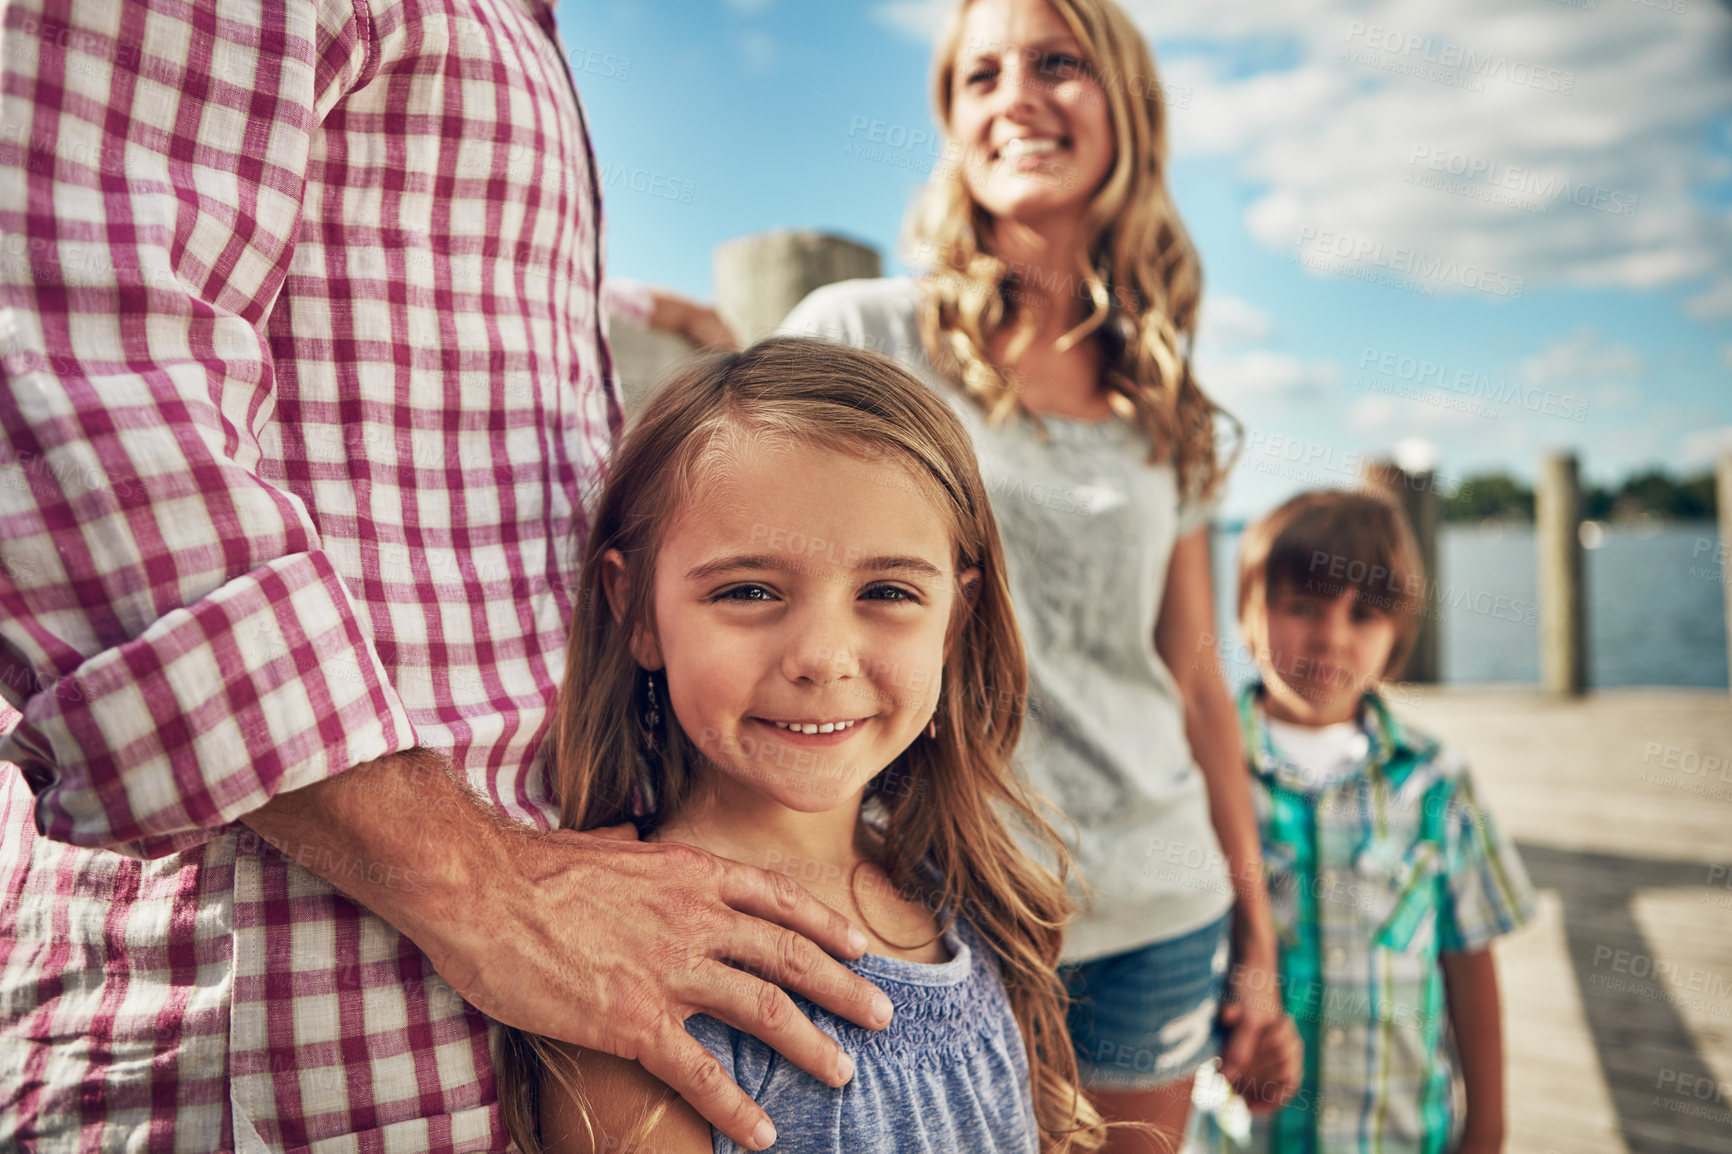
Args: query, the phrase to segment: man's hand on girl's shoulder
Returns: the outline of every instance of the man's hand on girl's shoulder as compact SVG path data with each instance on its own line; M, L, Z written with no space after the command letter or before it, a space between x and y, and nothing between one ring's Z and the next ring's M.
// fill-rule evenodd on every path
M388 756L275 799L242 819L275 846L308 846L309 867L410 938L465 1001L502 1023L635 1061L683 1097L717 1129L748 1149L760 1149L773 1130L766 1115L683 1026L688 1017L706 1013L756 1036L805 1071L831 1085L844 1084L851 1066L836 1043L800 1012L782 986L868 1029L887 1025L893 1009L883 993L829 956L859 956L868 944L844 917L819 902L791 879L682 845L640 843L630 826L593 831L540 831L500 818L437 754L413 753ZM319 863L351 859L400 863L422 879L411 888L319 869Z
M845 918L818 902L791 879L719 858L688 845L639 843L617 829L605 832L526 832L526 843L495 859L511 867L490 881L452 947L486 963L471 969L476 981L459 991L498 1021L638 1062L725 1134L748 1149L762 1149L775 1134L766 1115L683 1026L693 1014L707 1014L757 1036L797 1066L830 1085L846 1084L852 1067L836 1043L800 1013L783 987L869 1029L887 1024L891 1009L886 996L828 955L859 955L866 944ZM500 965L505 950L516 952L515 965Z

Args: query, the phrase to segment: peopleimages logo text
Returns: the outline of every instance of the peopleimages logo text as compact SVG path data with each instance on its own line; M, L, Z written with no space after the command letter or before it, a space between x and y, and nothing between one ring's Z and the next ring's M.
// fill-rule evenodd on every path
M1534 169L1420 144L1412 147L1408 164L1513 192L1536 201L1555 201L1561 199L1579 207L1589 208L1616 216L1635 217L1640 201L1637 195L1575 180L1552 173L1543 175Z
M1297 257L1304 266L1319 271L1339 271L1328 266L1327 258L1381 268L1415 280L1451 284L1496 296L1518 299L1524 295L1525 281L1522 277L1406 247L1385 248L1383 241L1305 226L1296 238Z
M1359 367L1385 379L1390 378L1459 395L1463 397L1519 407L1527 411L1577 422L1586 422L1590 403L1585 399L1517 381L1509 381L1463 369L1451 372L1445 364L1368 346L1362 349Z

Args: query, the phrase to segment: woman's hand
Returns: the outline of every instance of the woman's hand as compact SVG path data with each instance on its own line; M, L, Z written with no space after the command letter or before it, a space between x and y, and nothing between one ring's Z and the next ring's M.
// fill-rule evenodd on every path
M680 336L703 350L737 350L740 346L738 339L716 310L706 305L660 288L651 288L651 295L654 305L649 324L653 330Z
M1229 1034L1222 1051L1222 1075L1236 1084L1271 1066L1271 1054L1280 1052L1277 1043L1284 1028L1293 1025L1282 1009L1278 982L1277 953L1272 932L1266 937L1253 931L1237 933L1226 998L1219 1018ZM1289 1070L1285 1065L1274 1064L1277 1087L1264 1087L1264 1099L1276 1095L1283 1100L1296 1090L1303 1073L1301 1065Z
M1254 1113L1272 1111L1290 1099L1302 1083L1304 1047L1296 1025L1290 1016L1282 1013L1277 1020L1260 1033L1256 1047L1249 1061L1237 1077L1230 1079L1232 1087Z
M684 1029L685 1018L702 1012L756 1035L808 1073L831 1085L843 1085L852 1075L852 1061L796 1008L783 986L868 1029L886 1025L893 1010L884 994L828 956L859 956L868 943L843 917L821 904L790 878L715 857L688 845L639 843L621 826L599 832L539 831L504 820L478 800L433 754L410 753L381 759L277 798L242 819L282 851L314 863L356 860L393 863L397 870L335 872L326 879L409 937L465 1000L503 1023L642 1063L726 1135L747 1148L761 1149L775 1133L767 1116Z

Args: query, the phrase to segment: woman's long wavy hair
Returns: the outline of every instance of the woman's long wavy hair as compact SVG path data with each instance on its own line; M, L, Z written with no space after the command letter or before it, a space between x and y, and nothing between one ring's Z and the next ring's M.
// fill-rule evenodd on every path
M645 837L672 821L702 784L702 755L670 716L651 742L638 722L649 706L645 674L632 656L631 639L653 628L653 578L661 536L743 437L768 445L813 446L891 464L886 495L861 499L930 499L951 524L958 572L977 567L980 577L971 598L958 594L934 739L924 732L867 786L865 807L882 838L882 868L903 892L931 892L926 867L943 883L931 906L964 912L997 953L1008 998L1026 1043L1042 1151L1082 1154L1099 1148L1105 1134L1101 1119L1079 1090L1075 1057L1065 1024L1066 992L1056 973L1063 927L1071 909L1062 879L1021 852L1004 815L1048 848L1064 872L1068 859L1052 828L1010 769L1025 701L1026 667L1008 591L999 535L966 431L938 397L889 358L826 341L781 338L696 361L662 388L614 457L591 527L562 689L549 739L564 828L589 829L631 821ZM500 1098L511 1134L528 1154L539 1154L540 1087L551 1077L582 1101L575 1070L563 1050L535 1035L509 1029L500 1061ZM626 604L611 607L602 583L602 557L611 549L624 557ZM669 702L664 673L651 674L659 703Z
M1165 178L1167 143L1163 98L1150 51L1130 20L1111 0L1048 0L1081 44L1106 100L1115 148L1115 164L1084 210L1078 263L1054 285L1031 285L1062 296L1086 295L1092 312L1062 339L1067 346L1096 333L1103 353L1103 382L1114 410L1137 424L1151 444L1149 461L1171 461L1185 495L1198 500L1216 493L1230 464L1217 455L1218 423L1231 431L1237 449L1237 423L1204 394L1191 372L1190 357L1202 287L1201 264L1170 195ZM1017 388L987 351L1000 331L1012 332L1010 361L1033 334L1028 314L1015 308L1022 274L993 250L994 217L973 198L965 181L969 142L961 142L959 162L937 165L910 223L911 261L924 268L920 322L930 361L953 375L994 421L1008 417L1017 407ZM967 0L954 11L935 58L934 93L938 118L948 129Z

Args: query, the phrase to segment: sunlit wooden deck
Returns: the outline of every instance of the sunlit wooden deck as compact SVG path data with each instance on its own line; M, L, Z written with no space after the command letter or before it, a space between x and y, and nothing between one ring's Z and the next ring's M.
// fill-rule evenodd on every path
M1527 687L1423 690L1401 695L1403 716L1466 751L1487 804L1516 839L1543 901L1537 922L1499 943L1497 957L1504 992L1512 1154L1727 1154L1732 1151L1732 694L1685 690L1613 690L1566 702L1552 700Z

